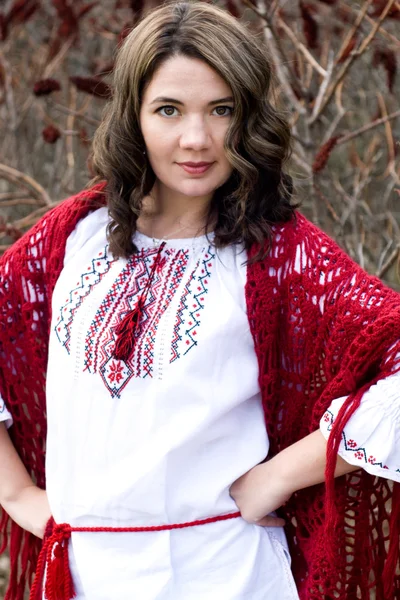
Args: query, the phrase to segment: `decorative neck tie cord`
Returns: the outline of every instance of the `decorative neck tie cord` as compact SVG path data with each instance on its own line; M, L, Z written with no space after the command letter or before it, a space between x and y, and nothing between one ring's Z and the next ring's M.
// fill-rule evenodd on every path
M135 336L139 330L143 311L148 293L150 289L157 268L160 263L162 252L166 244L165 240L159 247L154 261L152 266L148 280L142 292L139 297L135 308L131 311L127 313L118 326L116 330L117 338L113 354L116 359L127 362L133 351L135 340Z
M35 578L30 593L29 600L43 600L43 595L48 600L71 600L76 597L69 565L68 546L72 532L114 532L119 533L142 532L151 532L181 529L196 526L237 518L241 516L240 512L227 514L184 523L143 527L73 527L67 524L56 524L51 518L47 526L42 548L38 560Z

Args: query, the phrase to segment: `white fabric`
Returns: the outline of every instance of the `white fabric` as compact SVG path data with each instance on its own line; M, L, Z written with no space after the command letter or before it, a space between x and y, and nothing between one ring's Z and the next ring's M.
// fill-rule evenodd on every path
M8 429L12 424L13 422L12 417L5 404L4 401L0 395L0 422L4 422L5 425Z
M55 522L81 526L146 526L185 522L234 512L238 509L228 493L231 483L265 458L269 449L258 383L258 367L246 312L244 288L246 278L245 253L235 245L216 253L205 236L191 240L174 240L167 242L149 292L132 360L126 365L112 358L114 329L120 318L137 303L137 288L145 287L157 250L150 239L136 233L136 243L142 251L137 259L113 261L107 250L106 229L108 218L106 209L99 209L82 220L68 240L64 267L54 290L47 384L48 433L46 463L47 492ZM78 600L273 600L290 600L298 597L289 566L289 559L283 530L251 525L240 518L174 531L135 533L72 533L70 559Z
M383 477L400 482L400 373L394 373L385 379L381 380L371 387L363 396L360 405L355 413L351 416L342 433L342 438L339 450L340 455L347 463L361 467L371 474ZM334 422L346 398L342 397L334 400L320 421L320 429L327 440Z

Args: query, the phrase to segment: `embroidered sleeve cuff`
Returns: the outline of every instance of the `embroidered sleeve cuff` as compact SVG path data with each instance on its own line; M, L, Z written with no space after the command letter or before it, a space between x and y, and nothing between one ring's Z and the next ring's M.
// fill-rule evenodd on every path
M395 374L371 387L364 395L359 407L349 420L342 434L342 438L338 454L348 463L359 467L374 475L400 482L400 376ZM320 422L320 429L325 438L328 439L334 422L346 396L333 401L323 416Z
M7 409L3 400L0 395L0 422L4 422L6 427L9 428L13 424L13 420L11 415L9 411Z

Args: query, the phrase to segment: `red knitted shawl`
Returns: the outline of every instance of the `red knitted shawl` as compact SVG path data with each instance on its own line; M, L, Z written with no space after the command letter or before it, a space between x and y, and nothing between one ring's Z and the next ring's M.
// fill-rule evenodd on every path
M321 417L333 398L350 395L335 424L328 452L327 483L295 493L282 510L293 561L293 570L302 600L369 599L375 596L377 600L400 598L399 546L400 532L400 486L382 478L375 478L361 470L333 481L335 459L343 425L358 405L365 389L397 368L396 357L400 350L400 296L362 270L327 236L298 213L297 218L288 223L274 226L272 246L267 258L248 266L246 292L248 316L259 364L259 379L272 455L317 429ZM5 253L1 262L0 307L0 391L15 421L11 431L14 442L28 470L39 486L46 487L44 470L46 426L45 386L52 291L62 268L66 241L80 219L104 202L101 185L63 201ZM9 534L11 565L10 583L5 600L23 600L24 589L32 581L41 542L14 524L8 529L8 515L2 513L0 553L7 547Z

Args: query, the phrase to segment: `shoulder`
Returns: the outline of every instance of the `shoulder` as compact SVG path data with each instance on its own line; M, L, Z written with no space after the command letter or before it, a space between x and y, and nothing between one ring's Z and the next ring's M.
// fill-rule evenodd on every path
M272 234L269 248L265 255L265 258L258 262L264 267L281 263L283 264L292 262L297 263L301 258L304 262L306 256L307 258L324 262L324 256L341 255L345 255L345 253L335 241L331 238L325 232L315 225L300 213L296 211L292 219L286 222L273 224L271 227ZM258 252L259 246L254 245L250 250L249 254L250 258ZM296 271L299 265L296 264Z
M377 299L389 296L398 302L399 294L387 286L375 275L368 273L354 260L327 234L296 211L294 218L290 222L279 224L274 224L271 244L267 254L262 260L249 264L248 271L248 279L255 288L265 287L265 274L269 275L268 279L273 281L274 289L287 288L305 291L305 295L313 300L315 292L322 293L321 290L332 299L340 298L360 297L360 303L364 302L364 293L368 298L373 292Z
M37 224L38 228L48 227L53 227L55 231L52 233L67 232L67 235L73 231L79 222L92 212L104 207L106 204L106 198L104 188L106 184L99 184L88 189L85 189L63 200L55 207L47 213L44 216Z
M73 256L82 251L87 243L97 241L105 239L102 243L107 243L107 237L106 233L109 220L109 215L107 206L96 206L91 205L79 214L79 218L75 220L75 225L66 240L64 258L64 267Z
M41 217L38 222L8 249L2 257L2 262L8 262L13 259L20 260L38 259L42 256L49 256L64 253L68 237L75 229L79 222L92 212L106 205L106 201L104 189L106 184L102 183L87 189L83 190L63 200Z
M323 270L329 267L340 264L357 270L361 268L330 236L300 213L296 211L293 218L289 221L284 223L277 223L272 225L272 234L270 246L263 260L264 268L268 265L277 264L293 265L293 270L297 272L304 272L317 267ZM249 252L250 257L255 254L257 247L252 247Z
M297 248L299 244L303 244L304 247L308 247L311 251L314 249L320 250L320 249L343 252L339 245L326 233L300 213L296 211L293 218L289 221L284 223L276 224L272 226L273 235L272 240L272 248L276 245L280 245L284 242L285 246L288 250Z

